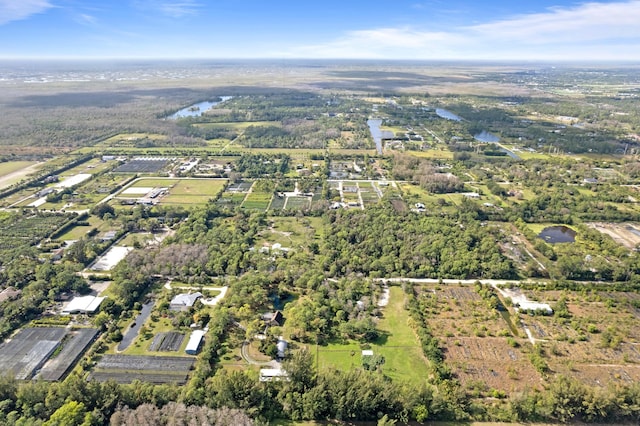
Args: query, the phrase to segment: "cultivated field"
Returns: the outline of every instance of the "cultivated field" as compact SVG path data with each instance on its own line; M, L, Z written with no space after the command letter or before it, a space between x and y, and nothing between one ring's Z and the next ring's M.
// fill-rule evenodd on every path
M159 384L168 383L183 384L187 381L189 372L193 367L196 358L188 357L154 356L114 355L103 355L99 362L89 376L89 380L104 381L111 380L121 383L130 383L136 380Z
M541 376L531 364L526 353L523 349L527 342L521 329L517 328L509 311L499 311L484 299L473 286L459 286L447 284L442 286L430 285L415 288L421 298L425 300L429 310L427 320L430 328L443 344L446 362L463 383L483 382L490 388L508 391L521 390L540 385Z
M48 381L59 381L65 376L88 346L92 343L100 331L92 328L84 328L70 332L62 343L62 349L58 348L54 354L44 366L38 374L36 378Z

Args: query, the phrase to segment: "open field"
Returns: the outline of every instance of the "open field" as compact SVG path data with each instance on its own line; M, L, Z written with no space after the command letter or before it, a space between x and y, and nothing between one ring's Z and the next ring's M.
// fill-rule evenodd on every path
M30 174L36 172L41 164L36 162L28 161L9 161L9 162L0 162L0 189L7 187L22 180Z
M404 308L404 293L400 287L391 287L389 304L382 309L383 315L377 326L383 335L378 340L369 345L375 354L384 356L385 361L382 367L382 372L393 379L417 383L423 383L429 377L428 362L424 357L418 339L408 324L409 317L408 313ZM317 362L320 369L330 367L345 369L358 368L362 366L362 345L354 342L345 344L333 343L317 347Z
M227 181L222 179L218 180L209 179L205 180L199 179L181 179L173 183L169 190L169 194L162 198L162 204L173 205L200 205L205 204L212 199L218 196L223 189Z

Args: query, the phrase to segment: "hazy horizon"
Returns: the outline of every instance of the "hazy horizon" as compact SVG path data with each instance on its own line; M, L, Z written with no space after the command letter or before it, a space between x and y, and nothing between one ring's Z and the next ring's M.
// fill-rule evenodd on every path
M576 2L569 0L543 0L523 3L517 2L454 0L445 3L439 0L399 0L390 5L382 2L344 1L305 2L279 1L266 3L255 0L221 0L213 4L197 0L121 0L97 5L86 0L24 0L19 3L11 0L0 0L0 38L9 42L0 46L0 59L11 60L110 60L291 59L327 59L466 61L623 62L640 61L640 4L640 0Z

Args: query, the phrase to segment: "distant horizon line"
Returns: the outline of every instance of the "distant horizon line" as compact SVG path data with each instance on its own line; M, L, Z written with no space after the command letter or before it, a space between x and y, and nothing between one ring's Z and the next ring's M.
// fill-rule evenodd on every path
M472 63L495 64L527 64L532 65L536 64L553 65L577 64L588 65L611 64L640 65L640 59L617 60L611 59L484 59L462 58L422 59L384 58L327 58L289 57L285 58L267 57L220 57L216 58L208 57L189 57L181 58L159 57L155 58L151 57L142 58L128 57L0 57L0 62L109 62L126 62L130 63L167 62L179 63L184 62L292 62L296 61L305 62L357 62L410 63Z

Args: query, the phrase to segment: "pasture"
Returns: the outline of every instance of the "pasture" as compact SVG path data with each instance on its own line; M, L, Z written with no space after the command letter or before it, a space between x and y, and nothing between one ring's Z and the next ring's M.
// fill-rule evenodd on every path
M377 355L382 355L385 359L382 369L382 373L396 380L417 383L424 383L429 376L428 362L423 356L420 344L413 330L408 324L409 320L409 313L404 309L405 297L401 287L391 287L389 304L382 309L383 315L377 326L382 336L376 341L367 346ZM356 342L336 343L317 347L317 364L319 369L328 368L336 368L344 370L362 367L362 345Z

